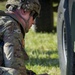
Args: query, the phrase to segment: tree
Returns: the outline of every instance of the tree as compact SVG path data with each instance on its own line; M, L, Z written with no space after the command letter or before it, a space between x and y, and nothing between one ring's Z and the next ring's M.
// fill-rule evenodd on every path
M53 23L53 11L52 0L39 0L40 4L41 4L41 8L40 17L39 16L36 20L36 31L38 32L42 32L40 31L45 32L52 32L53 28L54 28Z

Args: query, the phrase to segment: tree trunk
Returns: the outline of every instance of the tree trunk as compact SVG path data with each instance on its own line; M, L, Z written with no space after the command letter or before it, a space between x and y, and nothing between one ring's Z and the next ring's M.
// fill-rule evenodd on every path
M36 26L35 24L36 30L35 28L36 32L52 32L53 28L53 11L52 0L39 0L40 4L41 4L41 8L40 17L39 16L36 20Z

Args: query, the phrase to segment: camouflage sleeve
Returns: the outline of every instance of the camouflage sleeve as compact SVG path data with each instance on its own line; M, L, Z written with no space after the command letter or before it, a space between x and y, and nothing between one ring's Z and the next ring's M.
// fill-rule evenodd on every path
M11 68L1 67L0 68L0 75L22 75L16 70Z
M7 27L4 33L4 38L3 36L4 44L3 50L4 54L4 58L5 66L8 67L13 68L17 70L22 74L20 75L26 75L26 70L24 62L25 62L24 57L23 51L22 48L21 44L22 46L23 36L20 29L19 25L16 25L18 24L10 21L8 21L6 25L8 25L5 27Z

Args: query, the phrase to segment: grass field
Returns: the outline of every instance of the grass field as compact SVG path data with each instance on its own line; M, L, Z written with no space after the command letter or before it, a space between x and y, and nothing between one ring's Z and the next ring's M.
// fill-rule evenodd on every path
M5 2L0 2L0 10L4 10L5 8Z
M28 54L30 58L28 62L26 62L26 66L27 68L32 70L38 74L43 73L48 73L50 75L60 75L59 63L58 59L57 44L57 34L55 33L49 33L51 34L47 33L37 33L31 30L30 29L29 33L26 34L26 39L25 37L26 41L25 40L26 43L25 48L26 46L26 51Z
M38 33L34 32L31 28L29 32L29 33L26 34L25 41L25 47L26 51L29 56L29 60L25 62L27 68L31 70L32 70L38 74L43 73L48 73L50 75L60 75L59 62L58 57L57 42L57 33ZM1 3L0 1L0 10L4 10L6 8L4 6L5 2L3 2ZM55 20L54 22L56 25L57 21L56 13L54 13L55 17L54 20Z

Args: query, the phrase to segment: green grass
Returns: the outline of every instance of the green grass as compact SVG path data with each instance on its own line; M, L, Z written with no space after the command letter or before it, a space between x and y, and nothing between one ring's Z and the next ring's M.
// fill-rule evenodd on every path
M58 26L57 25L57 13L55 12L53 13L54 17L54 27Z
M28 54L30 59L28 59L30 60L26 62L26 66L27 68L32 70L38 74L43 73L48 73L50 75L60 75L59 63L58 59L57 44L57 35L55 32L54 34L52 33L48 34L50 33L37 33L31 30L30 29L29 33L26 34L25 43L26 51Z
M7 2L0 2L0 10L5 10L5 3Z

